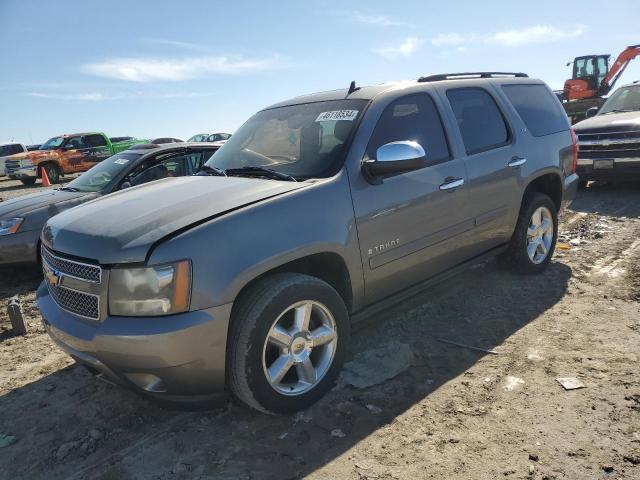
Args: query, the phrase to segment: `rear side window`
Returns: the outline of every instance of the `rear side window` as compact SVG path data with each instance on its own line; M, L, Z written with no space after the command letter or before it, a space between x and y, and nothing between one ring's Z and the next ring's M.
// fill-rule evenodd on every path
M502 85L503 90L533 136L538 137L568 130L569 124L564 111L559 103L545 85L533 85L515 84L513 85Z
M398 99L386 107L376 126L368 146L367 153L368 158L375 158L376 150L384 144L397 141L415 141L421 145L426 153L426 158L431 162L438 162L451 158L446 137L439 114L433 101L429 95L423 94L413 94Z
M89 135L85 137L86 143L91 147L98 147L107 146L106 139L101 135Z
M462 88L447 90L447 96L457 121L463 140L467 154L477 153L501 146L507 143L509 139L509 132L503 116L493 98L485 90L478 88Z

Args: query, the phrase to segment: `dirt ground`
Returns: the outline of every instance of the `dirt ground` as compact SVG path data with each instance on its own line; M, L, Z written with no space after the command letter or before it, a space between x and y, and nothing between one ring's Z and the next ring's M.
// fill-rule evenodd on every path
M351 351L352 365L368 355L385 352L382 361L401 365L409 350L412 365L385 382L371 374L376 385L361 389L342 383L314 407L298 415L275 417L264 416L232 403L208 412L168 412L128 391L97 380L58 350L43 331L33 297L40 273L26 270L0 270L0 434L15 436L17 442L0 449L0 479L291 479L303 477L314 479L640 479L640 185L591 185L561 217L561 237L568 245L557 252L549 269L538 277L522 277L509 273L494 262L468 271L358 326ZM12 337L6 310L7 300L17 294L22 300L31 331L24 337ZM31 191L0 179L0 197L6 198ZM565 392L556 377L577 377L586 387ZM487 349L494 354L456 346L442 340Z

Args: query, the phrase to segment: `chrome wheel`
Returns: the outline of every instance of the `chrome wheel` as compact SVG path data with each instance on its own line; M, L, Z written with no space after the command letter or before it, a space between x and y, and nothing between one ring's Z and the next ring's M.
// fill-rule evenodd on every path
M535 210L530 220L527 232L527 240L526 245L529 258L534 264L541 264L547 257L553 241L554 233L554 228L553 217L550 211L547 207L541 206Z
M333 361L337 345L337 331L335 319L327 307L317 301L305 300L292 305L282 312L270 328L263 349L262 361L264 374L271 387L282 394L295 396L307 392L320 382L329 369Z

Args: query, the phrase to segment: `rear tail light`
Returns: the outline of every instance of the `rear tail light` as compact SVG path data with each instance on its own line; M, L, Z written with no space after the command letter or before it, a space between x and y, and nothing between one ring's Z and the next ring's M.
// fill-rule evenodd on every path
M571 134L572 138L572 156L573 154L572 163L572 173L575 173L577 171L578 153L579 149L577 136L574 130L570 129Z

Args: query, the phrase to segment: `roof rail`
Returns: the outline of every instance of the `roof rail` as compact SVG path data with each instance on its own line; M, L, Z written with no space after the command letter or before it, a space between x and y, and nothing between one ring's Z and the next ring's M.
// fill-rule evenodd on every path
M522 78L528 78L527 74L520 72L464 72L462 73L438 74L420 77L417 82L430 82L448 80L456 79L479 78L513 77Z

